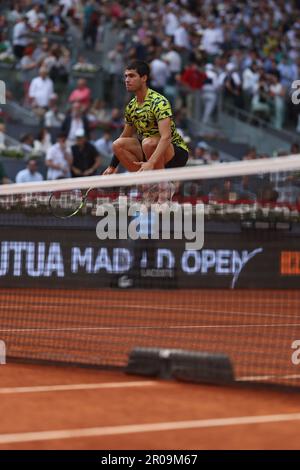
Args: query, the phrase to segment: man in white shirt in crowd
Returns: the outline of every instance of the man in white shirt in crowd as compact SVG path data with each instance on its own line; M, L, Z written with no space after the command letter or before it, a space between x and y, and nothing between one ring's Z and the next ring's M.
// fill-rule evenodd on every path
M175 46L172 40L169 44L169 51L163 54L163 58L168 64L171 75L171 76L175 78L175 76L181 72L182 68L182 59Z
M208 63L205 67L205 71L206 77L201 91L203 106L203 110L202 121L204 125L210 122L217 103L218 97L218 75L214 68L213 64Z
M224 36L222 28L216 25L214 18L209 18L207 23L207 27L203 31L202 41L201 45L207 54L214 56L220 53L221 49L221 45L223 44L224 40Z
M169 36L173 36L175 30L179 27L179 23L174 6L166 4L165 8L165 12L163 15L163 22L165 34Z
M254 94L256 92L260 77L260 75L258 67L256 63L257 62L254 62L244 70L242 76L242 87L244 95L244 99L246 100L246 104L247 108L250 108L251 101Z
M151 69L151 88L161 94L164 94L166 85L169 77L170 77L170 71L167 63L160 57L159 53L154 60L150 63Z
M42 66L39 70L39 76L34 78L31 82L29 87L29 91L28 93L31 105L33 108L37 108L44 111L42 112L44 113L49 104L51 96L53 95L54 91L53 81L48 77L48 73L47 68Z
M185 22L181 22L174 32L173 34L174 36L174 43L178 48L189 51L191 48L190 35L189 37L188 29L189 25Z
M62 133L57 137L57 143L52 146L48 151L46 157L45 163L48 168L47 176L47 180L52 180L64 178L68 178L72 175L70 171L73 159L70 150L67 146L66 141L66 135Z
M34 4L32 9L31 9L27 12L26 16L28 19L29 26L33 29L35 29L38 25L40 21L41 20L45 20L45 16L43 12L41 10L41 6L39 3L35 3L37 4Z
M30 31L28 25L28 18L24 15L19 18L13 28L13 50L15 55L19 60L23 57L25 49L27 46L29 42L29 33Z
M44 179L41 173L38 172L38 167L36 159L32 158L30 158L27 164L27 168L24 169L18 172L16 176L16 183L26 183L42 181Z

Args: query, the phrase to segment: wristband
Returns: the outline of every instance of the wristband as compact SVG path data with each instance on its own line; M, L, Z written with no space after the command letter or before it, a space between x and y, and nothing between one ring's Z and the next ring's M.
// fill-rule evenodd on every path
M118 164L119 166L119 161L117 157L114 154L112 158L109 166L115 168L117 168Z

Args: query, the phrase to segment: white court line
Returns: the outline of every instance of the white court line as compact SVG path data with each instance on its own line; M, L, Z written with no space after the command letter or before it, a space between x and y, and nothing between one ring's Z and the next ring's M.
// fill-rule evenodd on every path
M10 394L33 393L62 391L90 390L101 389L131 388L132 387L145 387L150 386L157 385L158 382L152 381L134 381L130 382L122 382L100 383L73 384L57 385L42 386L24 387L6 387L0 388L0 394Z
M167 311L174 312L178 312L182 313L184 309L190 313L195 312L200 315L204 314L223 315L231 316L234 315L246 317L256 317L277 318L281 317L286 318L292 318L296 319L300 318L300 315L295 314L291 313L287 314L281 312L273 311L272 313L252 312L238 311L222 309L224 310L218 310L214 308L208 309L203 309L191 307L187 305L183 305L182 307L178 307L156 306L146 306L137 304L133 305L128 305L124 306L124 303L116 305L110 304L107 307L107 311L112 310L116 308L123 310L128 307L133 310L142 310L157 311L161 312L162 310ZM11 305L4 308L8 311L23 311L26 306L15 306ZM48 310L52 310L57 311L60 309L65 309L65 306L61 305L47 305ZM99 307L103 307L103 305L97 305L96 313L98 313ZM95 315L95 312L92 312L91 315ZM71 306L69 304L68 308ZM36 305L33 306L37 307Z
M141 433L195 429L246 425L296 421L300 421L300 413L291 413L289 414L282 414L238 417L210 419L187 421L182 421L142 424L86 428L35 432L31 432L7 434L0 434L0 445L16 443L33 442L41 441L95 437Z
M0 333L14 333L37 332L48 332L52 331L57 332L80 331L107 331L130 330L152 330L193 329L221 329L244 328L251 328L255 327L264 328L293 327L300 327L300 323L293 323L289 324L285 323L281 324L280 323L276 324L245 324L223 325L186 325L164 326L138 326L134 325L128 326L100 327L79 327L57 328L40 328L0 329Z
M267 380L278 379L287 380L294 379L298 379L300 378L300 374L288 374L286 375L257 375L251 376L237 377L235 380L239 382L248 381L254 381Z
M89 390L108 389L133 388L138 387L157 386L159 382L157 381L133 381L131 382L120 382L98 383L69 384L59 385L34 386L28 387L4 387L0 388L0 395L7 394L17 394L36 393L49 392ZM300 378L300 374L291 374L289 375L258 375L239 377L235 379L237 382L279 379L296 379Z
M212 300L216 304L232 303L233 301L237 303L251 303L255 306L257 305L257 295L253 298L245 299L242 297L233 299L233 298L224 300L216 298L205 298L205 293L202 299L198 298L191 301L187 299L182 302L182 299L175 303L174 306L176 308L180 305L184 307L187 306L191 306L195 305L196 301L200 300L205 303L210 304ZM121 299L111 300L110 299L109 303L107 299L98 299L92 297L88 302L89 305L95 303L101 306L111 305L118 306L124 306L125 302L127 306L133 306L133 307L137 305L136 300ZM259 298L259 300L262 304L264 303L278 305L278 301L282 300L284 301L284 305L293 303L300 304L300 297L295 299L283 298ZM78 305L77 301L81 301L82 304L86 305L87 302L81 297L67 297L66 298L75 304ZM50 299L56 301L55 306L59 305L64 307L63 301L58 301L57 295L50 296L49 295ZM22 300L29 300L29 304L35 303L32 300L32 295L26 297L26 293L24 293L24 297L22 294ZM155 304L165 306L165 300L155 299ZM16 294L9 294L14 300ZM170 303L171 305L172 300L170 298ZM143 306L148 307L144 303Z

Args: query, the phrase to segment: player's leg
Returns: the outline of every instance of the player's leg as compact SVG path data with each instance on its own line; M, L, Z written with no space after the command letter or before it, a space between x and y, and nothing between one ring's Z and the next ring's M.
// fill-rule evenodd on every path
M164 202L171 201L173 195L171 191L171 182L161 182L161 183L149 185L148 189L144 194L146 200L151 201L150 203L159 203ZM142 142L142 146L144 154L148 161L156 149L160 139L160 137L151 137L145 138ZM155 166L154 169L164 169L166 164L173 158L174 153L174 149L171 143L165 154Z
M155 165L155 169L174 168L183 166L187 163L188 157L188 152L185 150L172 144L168 148L163 157L157 165ZM159 204L169 201L172 201L172 198L175 192L176 187L175 183L171 182L162 182L157 185L153 185L149 188L153 194L156 192L158 196L157 200ZM147 160L148 160L156 149L160 139L160 137L151 137L149 138L145 138L142 143L142 148Z
M155 137L150 137L143 139L142 144L142 148L144 153L147 160L149 160L152 155L156 149L159 142L160 138L159 136ZM173 144L170 144L167 149L165 153L162 157L159 162L156 163L154 168L157 169L161 169L165 168L166 164L173 158L174 154L174 149Z
M121 137L113 142L113 151L116 156L120 162L128 171L133 172L137 171L138 166L134 164L134 162L143 161L143 152L141 146L139 142L136 138L128 137Z

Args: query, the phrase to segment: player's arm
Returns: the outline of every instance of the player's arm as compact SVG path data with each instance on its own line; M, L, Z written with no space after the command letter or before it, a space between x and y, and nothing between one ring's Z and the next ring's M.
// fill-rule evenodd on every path
M107 175L115 173L117 169L119 162L116 156L114 155L111 160L110 164L103 173L103 175ZM128 138L132 137L135 133L135 129L133 125L130 125L126 123L122 132L119 137L120 138Z

